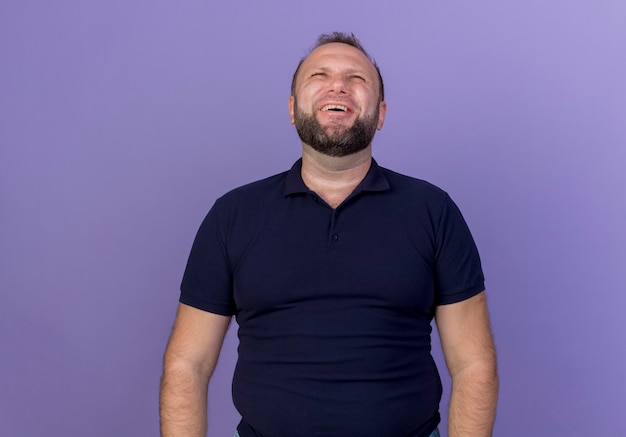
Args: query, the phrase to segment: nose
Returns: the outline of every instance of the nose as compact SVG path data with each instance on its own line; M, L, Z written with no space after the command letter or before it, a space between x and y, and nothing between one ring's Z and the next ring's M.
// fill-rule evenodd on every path
M349 90L348 82L343 74L335 74L330 77L328 88L329 92L341 93L346 94Z

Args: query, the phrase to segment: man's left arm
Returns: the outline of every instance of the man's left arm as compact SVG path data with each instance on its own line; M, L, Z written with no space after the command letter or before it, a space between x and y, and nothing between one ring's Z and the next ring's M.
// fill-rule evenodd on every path
M498 382L496 356L490 325L485 293L484 291L468 299L457 303L437 306L435 317L447 366L452 380L452 391L450 403L448 423L448 437L488 437L492 435L496 409L498 389Z

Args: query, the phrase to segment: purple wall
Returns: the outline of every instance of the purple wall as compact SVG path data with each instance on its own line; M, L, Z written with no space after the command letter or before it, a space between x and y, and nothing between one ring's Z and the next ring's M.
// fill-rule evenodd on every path
M380 164L428 180L449 191L464 212L480 248L487 277L494 329L500 357L501 391L496 436L551 436L626 435L625 322L626 232L626 4L622 1L416 1L220 2L4 0L0 12L0 436L145 436L158 434L157 399L162 354L174 315L180 279L196 228L215 198L230 188L286 169L299 154L299 142L286 114L289 83L295 64L322 30L353 30L380 63L388 91L388 119L374 146ZM210 392L211 436L231 436L237 417L230 400L230 376L236 353L232 329Z

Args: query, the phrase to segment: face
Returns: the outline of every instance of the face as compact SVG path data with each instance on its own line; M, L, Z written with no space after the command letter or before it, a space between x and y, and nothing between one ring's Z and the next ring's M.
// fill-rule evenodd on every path
M370 145L376 130L382 128L386 109L385 103L380 101L378 75L375 68L365 55L355 48L341 43L330 43L315 49L303 62L297 75L294 96L290 96L289 107L291 122L295 125L302 142L320 152L330 156L346 156L364 149Z

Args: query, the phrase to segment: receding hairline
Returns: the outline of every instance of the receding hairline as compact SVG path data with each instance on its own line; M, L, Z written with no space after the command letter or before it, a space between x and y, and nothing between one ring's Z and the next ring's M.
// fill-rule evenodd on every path
M330 44L343 44L352 47L361 53L371 64L374 68L377 74L379 82L379 88L380 100L384 102L384 85L380 69L375 61L365 49L353 33L332 32L327 34L321 34L318 38L315 45L311 48L305 56L301 58L292 77L291 90L291 95L295 97L295 90L297 77L302 65L311 55L315 51L320 48Z

